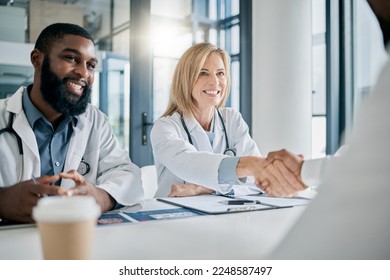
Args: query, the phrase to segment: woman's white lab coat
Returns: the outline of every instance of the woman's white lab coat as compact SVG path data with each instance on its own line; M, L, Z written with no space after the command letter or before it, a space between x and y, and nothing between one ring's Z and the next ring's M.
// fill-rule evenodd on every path
M188 137L182 124L179 113L175 113L171 116L160 118L155 122L151 132L151 140L154 156L158 177L158 189L155 196L160 197L167 196L170 192L172 184L178 184L191 183L201 185L219 191L226 191L226 185L220 185L218 181L218 176L219 166L223 158L229 156L223 154L226 148L227 148L223 126L216 110L215 111L214 119L215 125L214 130L215 136L212 146L207 134L195 118L185 118L185 122L193 141L193 145L189 144ZM225 123L230 148L235 148L237 156L260 156L260 153L254 140L250 137L248 127L240 113L230 108L221 108L220 111Z
M141 180L140 169L130 161L127 150L121 149L113 133L106 115L99 111L96 107L89 105L85 113L79 115L77 125L73 127L73 134L70 140L63 171L77 170L82 159L90 165L90 171L83 176L90 182L105 190L120 204L129 205L136 203L143 199L144 195ZM0 137L0 156L1 160L0 171L0 187L10 186L18 182L31 179L32 174L37 177L41 176L40 159L38 147L34 133L28 122L22 107L22 94L27 94L26 87L21 87L15 94L8 98L0 100L0 129L5 128L8 123L10 113L14 114L13 128L22 140L23 154L20 156L16 137L10 133L3 133ZM71 188L75 183L70 180L62 180L61 185L66 188Z

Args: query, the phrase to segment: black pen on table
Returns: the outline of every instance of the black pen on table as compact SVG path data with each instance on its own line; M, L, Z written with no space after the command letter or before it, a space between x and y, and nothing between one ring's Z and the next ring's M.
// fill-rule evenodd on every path
M238 199L231 199L233 200L228 200L227 199L226 204L231 205L247 205L262 204L258 201L254 200Z

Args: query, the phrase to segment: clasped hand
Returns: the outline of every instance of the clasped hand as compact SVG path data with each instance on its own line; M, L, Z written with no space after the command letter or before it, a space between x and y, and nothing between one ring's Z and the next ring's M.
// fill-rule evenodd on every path
M259 187L269 195L283 197L290 197L307 188L301 178L301 171L303 163L303 156L299 155L296 155L284 149L279 151L270 152L267 157L260 176L257 180L259 184Z
M97 187L91 183L83 176L74 170L72 170L51 176L43 176L33 180L24 181L8 187L0 188L0 217L7 220L17 222L30 223L34 222L32 218L32 209L36 206L39 199L45 196L60 196L83 195L89 195L93 196L101 207L102 211L106 211L110 209L115 205L115 201L107 192L102 189ZM74 187L68 190L59 186L51 185L61 179L69 179L74 181L75 185Z
M259 188L270 196L285 197L295 196L299 192L307 188L301 178L301 170L303 163L303 157L299 155L295 155L286 150L280 150L268 154L267 158L251 156L240 158L237 168L237 176L240 178L251 176L255 177L255 183ZM176 197L191 196L214 193L214 190L201 186L193 184L173 184L169 196L172 197Z

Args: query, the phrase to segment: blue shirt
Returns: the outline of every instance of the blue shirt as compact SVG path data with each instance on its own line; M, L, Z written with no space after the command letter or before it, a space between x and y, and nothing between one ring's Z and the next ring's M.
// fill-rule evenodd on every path
M73 131L73 122L77 125L77 118L68 116L63 119L55 129L51 123L47 119L32 103L29 94L32 86L30 85L23 96L23 108L29 123L34 132L39 150L41 166L41 176L46 175L53 175L63 171L65 160L70 138L71 138ZM60 181L55 184L60 185Z
M220 164L219 168L218 179L220 184L238 184L242 183L237 176L236 171L237 166L240 159L240 157L234 156L230 157L228 157L223 159Z
M232 156L234 157L228 157L223 159L220 164L218 171L218 180L220 184L239 184L241 183L236 174L236 170L238 162L240 158L236 156ZM213 145L213 141L215 137L214 128L215 130L215 126L214 117L210 126L212 127L212 131L205 131L208 136L211 146Z

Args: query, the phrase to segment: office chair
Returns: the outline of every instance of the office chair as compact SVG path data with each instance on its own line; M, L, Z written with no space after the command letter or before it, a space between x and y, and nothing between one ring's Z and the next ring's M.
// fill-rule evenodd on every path
M145 199L148 199L153 198L156 192L158 186L157 181L157 175L155 165L149 165L141 167L141 177L144 190L145 194Z

